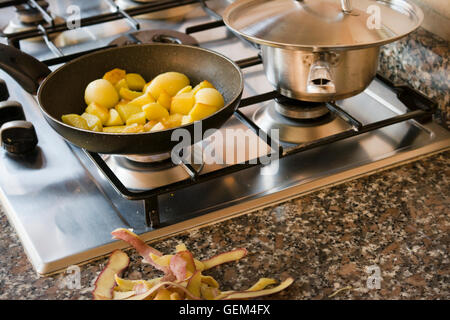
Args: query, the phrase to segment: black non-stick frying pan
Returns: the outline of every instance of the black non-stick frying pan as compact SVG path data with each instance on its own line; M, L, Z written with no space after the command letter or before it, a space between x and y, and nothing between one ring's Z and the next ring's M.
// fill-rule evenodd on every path
M0 68L7 72L27 91L32 94L37 94L41 110L45 118L52 128L68 141L89 151L108 154L157 154L169 152L179 141L171 141L172 133L176 128L156 132L136 133L107 133L85 130L70 126L61 121L61 115L73 113L82 114L86 106L84 99L84 91L89 82L102 77L104 73L114 68L120 68L130 72L139 73L148 81L160 73L171 71L184 73L194 85L204 80L210 81L223 95L226 105L217 112L201 121L202 135L206 130L221 127L237 108L243 91L243 77L240 68L231 60L213 51L197 47L173 44L159 44L133 45L103 50L83 56L68 63L53 72L43 63L15 48L0 43ZM189 131L193 144L201 139L200 135L194 135L194 123L179 127Z

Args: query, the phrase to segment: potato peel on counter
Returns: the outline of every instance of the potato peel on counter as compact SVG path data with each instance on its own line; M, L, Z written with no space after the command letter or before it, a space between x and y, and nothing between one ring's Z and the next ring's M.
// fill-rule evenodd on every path
M269 278L262 278L246 291L220 291L218 282L213 277L203 275L202 271L207 270L224 263L240 260L248 254L247 249L241 248L219 254L203 261L196 260L184 244L177 245L174 254L165 255L148 245L137 235L127 229L119 228L112 232L113 237L124 241L133 246L142 257L142 261L151 265L165 274L163 276L147 280L130 280L121 278L121 273L128 267L130 260L127 254L120 250L115 250L111 255L106 266L96 279L93 295L94 300L223 300L233 300L254 298L272 294L282 291L293 283L293 278L289 277L278 285L270 288L266 287L276 284L276 280Z

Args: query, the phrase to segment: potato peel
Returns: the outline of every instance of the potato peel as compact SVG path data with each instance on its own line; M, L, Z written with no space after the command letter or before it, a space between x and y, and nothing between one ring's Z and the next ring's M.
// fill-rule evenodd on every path
M192 255L189 251L185 250L176 253L171 259L170 262L169 267L172 272L176 277L178 281L183 281L186 277L187 274L194 274L196 270L196 266Z
M146 283L146 285L150 288L162 281L162 277L156 278L149 280L133 280L123 279L119 277L116 273L115 278L115 279L117 286L118 291L129 291L133 290L134 286L141 283Z
M173 287L181 289L190 299L199 300L199 298L192 295L186 288L179 284L174 282L161 282L143 294L132 296L126 299L127 300L144 300L150 296L154 293L156 293L158 290L167 286L168 288Z
M241 259L247 255L247 250L242 248L219 254L203 261L196 260L184 244L178 244L174 255L164 255L157 250L147 245L139 236L124 228L118 228L111 233L114 237L125 241L134 247L141 255L144 263L149 263L159 270L164 271L165 276L147 280L128 280L120 277L121 272L128 266L129 258L124 252L117 250L113 252L107 265L97 279L93 294L95 299L132 300L181 300L185 299L198 300L234 300L255 298L279 292L285 289L293 283L293 278L289 277L277 286L266 289L268 286L276 284L276 280L271 278L261 278L252 286L248 289L243 291L220 291L219 284L213 277L202 275L202 271L221 264Z
M115 250L111 255L106 266L103 270L99 275L94 285L93 297L95 300L99 300L112 299L114 292L114 287L116 286L115 277L117 274L121 274L124 269L128 267L130 261L128 256L123 251L119 250Z
M115 239L119 239L124 241L128 243L135 248L138 253L143 257L143 262L150 264L159 270L163 271L165 273L170 273L167 267L160 266L159 264L155 263L150 254L153 254L157 256L162 256L162 253L148 245L143 241L135 234L127 229L123 228L118 228L111 233Z
M223 293L216 299L221 300L236 300L254 298L272 294L279 292L283 290L292 284L294 280L293 278L289 277L277 286L269 289L266 289L254 291L233 291L225 293Z
M198 298L202 297L201 296L201 290L202 276L200 271L196 271L189 280L186 288L192 295Z
M221 264L229 262L238 260L246 256L248 252L247 251L247 250L243 248L239 248L228 252L222 253L219 254L207 260L202 261L203 264L205 269L206 270Z
M187 262L182 257L177 254L173 257L172 258L169 265L170 269L175 276L178 281L182 281L186 278L187 268Z

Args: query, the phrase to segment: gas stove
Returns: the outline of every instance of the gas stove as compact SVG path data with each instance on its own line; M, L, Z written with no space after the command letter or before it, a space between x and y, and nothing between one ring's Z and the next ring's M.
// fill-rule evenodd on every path
M86 263L127 245L111 239L110 231L120 227L130 228L147 241L165 238L187 230L215 223L318 190L442 151L450 147L450 133L431 120L435 104L408 87L395 85L379 75L364 92L348 99L324 104L315 104L293 101L277 93L266 79L257 48L230 33L224 26L219 13L206 6L207 1L125 1L48 1L49 6L43 5L44 13L37 7L43 1L0 1L0 21L19 21L25 6L30 6L33 22L25 23L27 28L11 28L10 24L0 26L4 31L1 41L18 47L54 68L74 58L99 49L132 43L164 42L185 43L215 50L236 61L243 70L245 85L241 106L220 130L219 135L232 128L246 137L231 143L220 143L210 137L191 148L202 160L199 164L188 166L172 163L166 155L142 158L95 154L69 144L50 128L41 114L36 98L28 94L4 72L0 72L8 94L0 95L10 103L21 103L27 121L33 123L39 142L33 152L19 156L0 150L0 190L1 202L11 223L15 228L36 271L42 275L63 271L70 265ZM268 149L262 148L257 155L250 151L249 145L260 143L261 134L277 128L278 136L266 137L268 145L277 145L279 159L266 165L254 160L267 155ZM222 165L206 159L201 147L207 144L223 155L235 154L236 150L246 149L244 158L234 157L232 161ZM68 28L73 12L79 12L80 28Z

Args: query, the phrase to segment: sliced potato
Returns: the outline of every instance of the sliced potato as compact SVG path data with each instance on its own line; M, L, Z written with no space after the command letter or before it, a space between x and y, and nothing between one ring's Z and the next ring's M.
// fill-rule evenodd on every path
M172 128L180 126L182 121L183 115L178 113L173 113L175 114L170 114L167 118L163 118L161 119L161 123L163 123L166 128Z
M129 102L129 104L131 104L136 105L141 107L145 105L150 103L155 102L155 99L150 95L151 94L147 92Z
M214 88L214 87L211 83L206 80L204 80L195 86L192 90L193 94L195 95L200 89L207 88Z
M155 120L151 120L144 124L144 131L148 132L159 122Z
M152 120L158 120L169 116L169 113L166 108L162 106L158 103L151 103L142 107L142 109L146 114L146 116L149 121Z
M167 129L161 122L159 122L151 128L150 132L161 131Z
M171 114L172 113L179 113L185 115L189 114L189 113L193 107L195 102L194 94L191 92L184 92L186 93L181 93L172 98L170 109Z
M142 91L145 85L146 85L146 81L144 79L140 74L134 73L127 73L125 77L126 80L129 87L129 89L136 91Z
M122 79L115 84L115 88L116 90L120 95L120 89L123 88L129 89L127 82L125 78Z
M103 127L100 123L100 125L95 126L90 130L94 131L101 132L103 131Z
M172 97L164 90L161 90L161 92L157 101L157 102L168 110L170 109Z
M67 124L81 129L89 130L89 127L87 122L84 118L79 115L75 114L67 114L62 116L62 121Z
M103 127L103 132L114 133L122 133L126 126L124 125L120 125L122 126L115 126Z
M89 128L90 129L94 131L102 131L103 126L101 121L100 118L95 115L91 114L85 112L80 116L85 119Z
M125 105L129 103L131 101L126 99L121 99L115 107L115 108L120 105Z
M109 110L106 108L94 102L88 105L88 106L85 110L85 112L96 116L100 119L103 125L105 125L109 118Z
M124 99L131 100L133 100L141 96L143 93L138 91L134 91L124 87L122 88L120 88L119 93L120 97Z
M147 92L148 86L150 85L151 81L150 81L148 82L144 85L144 86L142 90L143 92Z
M128 126L135 123L137 124L144 125L146 122L146 116L145 112L139 112L134 114L133 114L127 119L126 124Z
M217 111L216 107L200 103L196 103L189 113L189 115L192 121L195 121L203 119L209 116Z
M185 125L190 123L193 122L192 118L188 115L186 115L182 117L181 125Z
M126 71L118 68L115 68L109 71L104 74L103 79L107 80L112 83L110 84L116 85L120 80L124 79L126 75Z
M199 103L216 107L218 109L223 107L224 105L224 101L223 97L219 91L214 88L201 88L195 95L195 99L196 103Z
M150 84L147 88L147 91L150 92L155 99L158 99L160 94L162 90L165 90L170 96L174 96L178 91L190 84L190 82L187 76L181 73L177 72L167 72L158 75L152 80Z
M191 92L192 91L192 87L193 86L190 85L186 86L177 92L175 95L176 96L183 93Z
M107 108L111 108L115 106L119 100L119 97L115 88L108 80L102 79L98 79L89 83L85 90L85 101L87 105L88 105L94 102L102 106Z
M123 122L126 123L130 116L137 113L142 112L142 108L139 106L131 104L127 104L125 105L120 105L116 106L116 110L117 110Z
M144 128L142 124L132 123L134 124L126 125L122 132L125 133L137 133L144 132Z
M106 123L105 122L105 126L119 126L124 124L124 123L120 116L118 112L115 108L111 108L110 110L109 108L109 117Z

